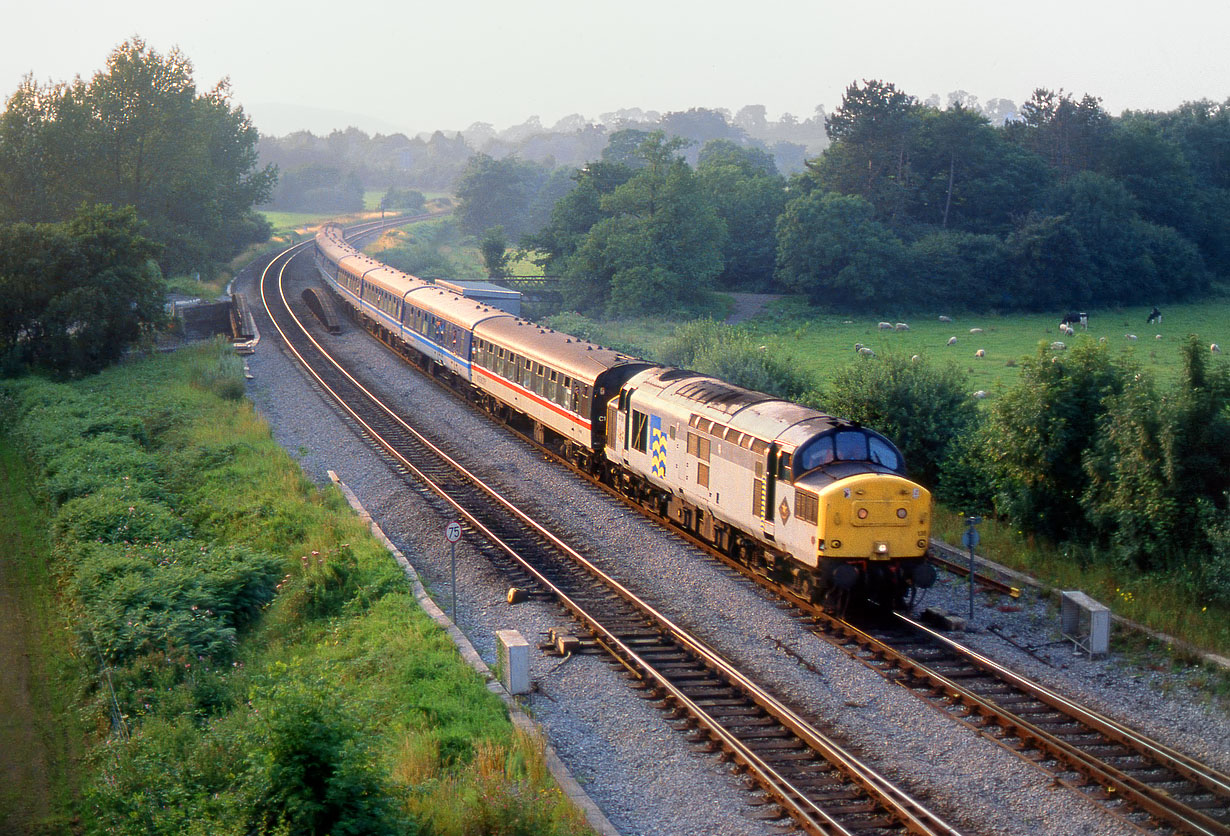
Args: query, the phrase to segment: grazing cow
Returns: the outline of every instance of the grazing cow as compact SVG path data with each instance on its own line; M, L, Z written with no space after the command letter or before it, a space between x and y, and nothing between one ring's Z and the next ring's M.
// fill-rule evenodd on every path
M1070 325L1080 324L1084 330L1088 329L1088 312L1067 312L1061 320L1061 326L1066 325Z
M1145 324L1153 324L1155 323L1160 324L1162 320L1162 314L1158 307L1154 306L1148 316Z
M985 349L978 349L975 353L975 358L985 358Z
M940 322L945 323L951 323L952 321L951 317L944 315L940 315L938 318Z
M956 336L951 336L945 345L950 346L956 344L957 340Z

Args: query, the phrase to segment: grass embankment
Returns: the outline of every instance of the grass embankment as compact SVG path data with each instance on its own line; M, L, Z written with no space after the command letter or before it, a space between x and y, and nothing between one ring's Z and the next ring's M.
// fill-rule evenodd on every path
M76 688L59 688L61 702L76 693L75 707L34 699L21 709L35 729L73 711L85 721L88 753L80 771L80 828L87 833L421 833L587 833L544 771L536 742L515 734L500 703L416 604L400 572L334 490L319 491L271 439L268 428L244 399L240 363L223 343L138 361L71 385L27 379L3 385L7 448L25 453L38 500L24 516L45 534L29 563L47 565L54 576L31 574L21 584L43 597L60 590L55 617L32 629L37 655L56 661L37 645L63 645L71 633ZM75 776L48 770L51 821L62 821L74 795Z
M71 832L82 775L80 761L86 735L73 701L76 664L56 599L44 510L31 492L31 475L20 454L0 436L0 543L6 544L0 562L0 666L0 761L0 832L20 834Z

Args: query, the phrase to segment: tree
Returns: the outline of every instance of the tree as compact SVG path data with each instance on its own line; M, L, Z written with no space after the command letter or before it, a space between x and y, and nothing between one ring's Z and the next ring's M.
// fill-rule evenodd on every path
M894 218L903 209L912 180L911 152L920 109L917 100L889 83L871 79L860 86L855 82L847 87L842 103L828 119L827 133L833 143L813 169L821 185L830 190L867 199L881 217Z
M507 252L508 242L502 227L498 226L485 231L478 246L489 278L502 278L508 276L508 266L509 256Z
M96 371L119 357L143 332L162 319L163 281L153 260L160 248L143 236L144 227L132 208L94 207L82 207L68 223L0 227L0 295L5 301L0 318L0 358L10 371L29 365L68 375Z
M833 305L840 308L865 307L894 295L899 286L905 249L902 243L887 227L875 220L873 207L865 199L816 190L789 201L777 225L777 278L783 285L806 294L815 303Z
M736 290L767 290L772 283L776 248L775 223L786 202L785 180L776 171L772 156L759 149L741 147L728 140L713 140L701 150L695 176L726 227L727 233L723 270L717 280L720 286Z
M196 90L190 61L176 49L163 56L135 37L119 46L108 58L106 68L91 79L42 89L28 79L10 100L0 127L0 160L4 160L6 187L0 197L0 216L16 222L66 220L81 201L133 206L147 225L148 236L164 245L159 258L164 271L198 270L209 275L216 261L229 257L249 242L268 238L268 224L251 210L268 199L276 174L272 168L256 169L257 132L241 109L231 106L229 84L225 79L203 95ZM9 164L21 165L22 174L9 172Z
M722 253L726 233L723 223L701 189L693 171L677 154L686 142L677 138L667 139L661 130L649 135L636 150L643 167L599 201L604 218L591 227L568 262L566 272L573 280L563 286L568 303L587 310L606 304L619 313L649 311L668 305L675 308L693 305L722 270Z

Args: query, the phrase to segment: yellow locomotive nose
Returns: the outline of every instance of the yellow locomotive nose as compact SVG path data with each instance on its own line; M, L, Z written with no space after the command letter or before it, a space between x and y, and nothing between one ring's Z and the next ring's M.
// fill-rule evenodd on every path
M895 474L868 473L837 481L819 492L819 529L817 539L828 544L822 555L828 558L864 559L877 561L916 558L925 554L930 534L931 494L926 489Z

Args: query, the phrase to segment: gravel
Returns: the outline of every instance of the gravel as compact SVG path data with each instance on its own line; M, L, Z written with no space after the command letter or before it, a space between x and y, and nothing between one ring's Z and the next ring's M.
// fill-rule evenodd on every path
M919 797L964 833L1064 836L1137 832L1019 758L959 725L816 637L771 595L569 474L416 373L348 321L340 336L326 338L329 345L358 365L364 378L380 382L399 409L426 432L468 440L469 459L599 563L713 646L737 660L786 702ZM564 660L532 650L530 675L537 689L522 701L564 761L609 819L625 834L779 834L791 832L787 822L764 821L755 796L724 762L695 748L601 655L578 654ZM249 294L264 339L250 360L249 396L273 428L274 437L318 484L334 469L411 561L442 608L450 611L449 554L442 532L449 519L439 503L411 489L345 425L283 353L259 306L251 273L243 274L236 288ZM1230 769L1230 722L1198 689L1170 674L1137 667L1116 653L1093 662L1056 643L1058 617L1051 604L1027 595L1018 612L1004 612L981 601L969 639L978 649L1187 753ZM556 606L536 596L514 607L503 598L509 582L464 540L457 545L457 622L490 666L495 664L495 630L518 629L534 647L549 629L572 624ZM965 612L964 584L944 577L924 603ZM991 625L1054 662L1048 667L987 630Z

